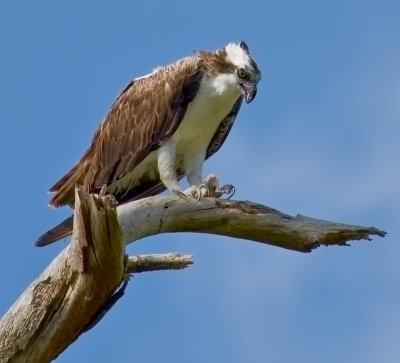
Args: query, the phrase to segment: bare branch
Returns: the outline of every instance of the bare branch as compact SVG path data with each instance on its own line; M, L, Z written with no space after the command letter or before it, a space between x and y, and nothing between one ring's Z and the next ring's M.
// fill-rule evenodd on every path
M72 242L26 290L0 321L0 362L48 362L56 357L82 333L92 328L112 307L124 293L130 273L169 269L182 269L192 263L192 257L188 255L168 254L125 257L124 245L147 236L161 233L189 231L224 235L256 241L298 251L307 252L321 245L345 245L350 240L369 239L372 235L385 236L385 232L372 227L361 227L319 220L298 215L294 217L282 213L274 209L254 203L203 198L198 203L175 196L165 197L152 197L116 207L112 197L89 196L77 188Z
M126 269L126 273L136 273L149 271L162 270L177 270L186 268L189 265L193 263L191 255L182 255L175 253L170 253L166 254L157 254L147 255L131 256L127 258L125 265Z
M322 245L346 245L348 241L355 240L368 239L374 235L383 237L386 233L373 227L364 227L331 222L298 215L294 217L265 206L247 201L239 201L203 198L198 203L175 196L164 197L156 196L129 203L118 207L117 211L123 239L125 243L130 243L146 236L169 232L196 232L216 234L255 241L302 252L308 252Z
M111 198L100 199L91 197L76 189L76 209L72 242L28 288L2 319L0 323L0 362L47 362L53 359L73 341L77 338L121 283L124 270L124 254L114 204Z
M84 332L94 326L123 294L129 273L149 270L185 268L191 261L191 256L183 256L172 254L124 258L124 249L118 224L114 200L109 197L100 198L87 195L77 188L74 223L74 231L71 244L60 253L43 273L31 284L0 321L0 362L48 362L53 359ZM121 283L125 283L122 288L118 289Z

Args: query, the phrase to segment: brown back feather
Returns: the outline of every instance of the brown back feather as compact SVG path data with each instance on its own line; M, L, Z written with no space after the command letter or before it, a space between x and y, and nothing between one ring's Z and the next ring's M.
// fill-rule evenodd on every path
M73 168L49 190L55 193L49 204L57 207L64 204L74 205L74 184L82 184L87 192L97 192L104 184L109 185L121 178L134 169L146 156L150 151L159 148L175 131L183 118L188 106L196 94L203 74L202 61L199 57L186 58L160 70L146 78L134 80L128 85L118 97L95 134L89 149L75 167ZM131 199L135 195L130 193Z

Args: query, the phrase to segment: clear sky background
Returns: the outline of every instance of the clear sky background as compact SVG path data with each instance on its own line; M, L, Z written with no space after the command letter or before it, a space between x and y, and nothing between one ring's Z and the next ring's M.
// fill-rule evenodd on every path
M263 73L257 97L251 105L244 105L226 144L205 166L205 173L217 172L222 182L236 185L236 199L253 200L291 214L298 213L339 222L380 227L389 233L386 238L353 243L351 247L322 247L308 255L255 243L208 235L182 234L156 236L128 247L129 254L171 252L194 253L196 263L185 271L157 272L135 275L124 297L94 329L81 337L59 357L58 362L362 362L400 362L400 168L400 2L376 0L296 1L145 1L69 1L10 1L0 4L0 171L2 246L0 257L0 314L4 313L29 284L66 245L66 241L41 249L33 247L36 237L71 213L68 209L53 210L47 207L47 188L77 161L88 145L94 131L114 99L129 80L192 53L194 49L215 49L231 41L246 40Z

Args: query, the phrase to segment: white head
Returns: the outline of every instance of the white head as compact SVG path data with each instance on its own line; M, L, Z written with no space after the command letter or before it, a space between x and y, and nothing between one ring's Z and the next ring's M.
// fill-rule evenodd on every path
M257 65L251 56L247 45L243 40L239 43L230 43L224 48L226 53L226 59L229 63L233 64L235 68L234 72L237 78L237 83L247 103L251 102L255 97L257 90L257 84L261 78L261 73Z
M227 86L231 87L241 92L244 98L247 103L251 102L255 97L257 90L257 84L261 78L261 73L257 65L251 56L248 47L244 41L237 44L235 43L230 43L225 47L214 52L200 52L199 55L203 60L203 64L212 76L217 77Z
M246 46L244 42L242 42L238 44L232 42L225 46L226 55L226 59L233 64L238 68L252 68L251 62L251 58L249 53L247 45Z
M232 75L235 76L235 82L247 103L251 102L254 99L257 92L257 84L261 78L261 73L257 65L251 56L247 45L243 40L239 43L230 43L223 48L223 52L225 53L225 60Z

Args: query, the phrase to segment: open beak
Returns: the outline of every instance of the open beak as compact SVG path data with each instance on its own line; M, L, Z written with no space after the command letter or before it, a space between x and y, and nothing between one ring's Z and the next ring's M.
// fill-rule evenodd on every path
M256 95L257 91L257 86L254 84L248 83L244 83L246 84L240 84L241 91L246 103L248 103L252 102Z

